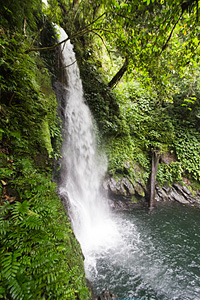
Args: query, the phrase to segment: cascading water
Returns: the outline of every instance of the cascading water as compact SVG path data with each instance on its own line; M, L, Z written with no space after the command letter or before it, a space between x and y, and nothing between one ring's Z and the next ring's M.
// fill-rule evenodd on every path
M62 158L60 193L67 202L72 225L77 238L81 245L85 258L85 264L86 274L92 283L97 293L106 288L119 295L120 299L167 300L200 300L200 256L199 252L200 244L200 234L198 229L200 225L199 211L186 209L187 211L179 207L167 207L156 210L151 216L144 210L127 213L120 213L112 215L109 211L107 203L100 192L100 183L106 169L105 162L101 157L96 155L95 138L91 113L84 101L79 71L72 45L68 41L61 46L62 62L68 84L64 86L66 102L64 116L64 140L62 150L63 160ZM67 39L65 32L57 27L57 31L60 31L60 41Z
M114 223L111 218L107 203L100 192L101 181L106 169L106 159L101 155L97 156L93 121L92 116L87 105L85 104L82 85L74 51L71 43L68 41L61 46L63 68L65 69L65 75L67 78L66 95L65 119L64 130L66 135L64 139L62 150L62 158L61 178L60 193L63 198L68 199L68 207L72 225L77 238L79 241L86 259L85 266L92 264L95 268L95 262L89 253L94 250L99 251L107 245L108 247L116 241L117 231ZM68 38L63 29L59 29L61 42Z

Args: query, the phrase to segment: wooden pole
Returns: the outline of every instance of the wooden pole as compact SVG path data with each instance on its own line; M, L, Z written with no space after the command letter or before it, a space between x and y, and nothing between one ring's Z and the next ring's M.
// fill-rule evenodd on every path
M150 182L150 198L149 205L150 209L154 208L156 206L155 197L155 190L156 178L158 167L159 160L160 158L160 154L157 150L153 149L152 150L152 166Z

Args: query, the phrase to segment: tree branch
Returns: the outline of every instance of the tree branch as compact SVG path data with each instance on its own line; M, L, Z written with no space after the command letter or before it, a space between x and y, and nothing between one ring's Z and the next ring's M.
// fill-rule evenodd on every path
M48 47L34 48L29 49L24 52L27 54L34 51L49 51L54 50L63 43L67 42L69 40L69 36L68 38L60 42Z
M102 37L101 35L94 31L99 29L93 29L92 32L98 36L101 40L107 51L110 57L110 52Z
M176 27L176 26L180 20L183 14L183 10L182 12L178 19L174 25L167 40L163 46L162 47L161 53L159 54L163 54L162 53L166 48L169 42Z
M87 25L81 30L76 34L73 36L69 37L66 39L60 42L48 47L35 48L31 48L25 51L25 54L27 54L34 51L50 51L54 50L63 43L67 42L70 39L72 39L85 34L92 31L92 29L90 30L85 30L99 20L104 14L105 16L105 12L102 14L97 18L93 21Z
M71 66L77 62L76 60L70 64L63 67L63 68L67 68Z
M109 87L112 88L117 85L117 84L122 77L126 71L128 67L128 63L129 63L128 57L126 57L124 63L120 69L116 74L111 80L108 84Z

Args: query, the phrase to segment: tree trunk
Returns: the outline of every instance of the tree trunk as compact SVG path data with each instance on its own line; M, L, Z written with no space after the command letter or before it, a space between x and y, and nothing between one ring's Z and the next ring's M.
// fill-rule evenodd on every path
M117 84L122 77L126 71L128 66L128 58L127 56L123 65L120 69L108 84L109 87L112 88Z
M160 153L153 149L152 150L152 168L151 172L150 187L150 198L149 205L150 209L154 208L156 206L155 199L155 188L156 178L158 167L158 165L160 157Z

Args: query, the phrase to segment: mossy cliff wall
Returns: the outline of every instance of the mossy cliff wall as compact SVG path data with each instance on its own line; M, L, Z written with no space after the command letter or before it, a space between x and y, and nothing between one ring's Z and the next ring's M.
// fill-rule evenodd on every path
M57 115L57 103L51 82L52 76L55 77L55 53L51 52L41 53L36 51L31 52L27 51L35 44L48 46L52 41L52 29L48 22L44 24L42 34L39 34L43 17L41 11L41 2L8 1L5 5L1 6L0 43L0 163L1 170L0 179L0 238L1 242L0 257L0 299L59 299L80 299L84 300L90 298L86 283L83 264L83 256L79 244L74 235L63 205L56 192L57 187L53 180L53 173L54 161L60 157L61 135L61 121Z

